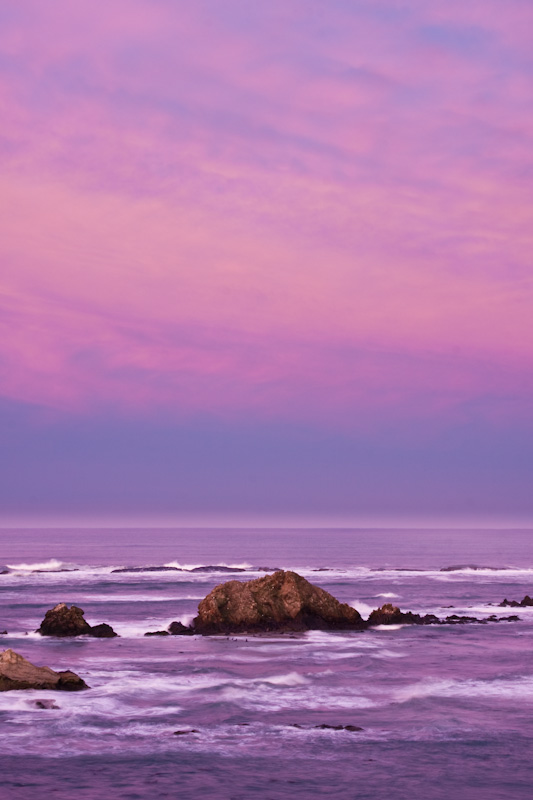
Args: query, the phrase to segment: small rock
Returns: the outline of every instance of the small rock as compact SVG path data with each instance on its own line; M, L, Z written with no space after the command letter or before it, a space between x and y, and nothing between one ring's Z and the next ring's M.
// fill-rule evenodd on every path
M199 731L195 729L192 729L188 730L181 730L175 731L173 735L179 736L199 733Z
M35 701L35 706L40 709L45 709L49 710L54 709L59 709L60 707L56 704L54 700L44 699L40 699Z
M151 631L145 633L144 636L168 636L170 635L168 631Z
M194 630L191 628L178 621L174 621L170 623L168 628L168 632L172 635L194 635Z
M97 625L90 628L89 635L96 638L113 638L119 636L108 623L101 623Z

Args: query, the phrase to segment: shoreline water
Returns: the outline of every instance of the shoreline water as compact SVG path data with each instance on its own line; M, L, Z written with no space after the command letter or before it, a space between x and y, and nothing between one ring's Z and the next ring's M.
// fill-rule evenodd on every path
M75 696L54 695L59 709L36 709L35 701L47 692L8 692L0 695L4 797L28 800L50 793L59 798L158 797L285 798L344 796L356 798L405 797L527 800L532 778L528 752L533 733L533 608L516 609L522 620L514 625L394 626L355 633L314 631L288 636L144 637L143 632L196 613L199 600L218 583L261 576L249 567L273 565L302 571L306 578L357 609L375 608L387 602L421 613L490 613L504 597L519 600L533 588L532 535L522 531L498 536L426 534L422 552L419 534L323 532L321 536L274 532L271 539L243 533L202 531L193 541L186 531L140 532L110 541L108 531L71 531L48 535L35 549L36 531L15 540L1 538L0 562L17 569L0 577L0 628L12 631L0 641L34 663L78 672L92 688ZM37 628L47 609L62 601L82 606L89 623L110 622L121 638L54 640L26 633ZM191 566L239 565L246 573L151 572L111 573L110 568L173 563ZM363 731L316 729L316 725L361 727ZM38 571L44 566L78 568L73 572Z

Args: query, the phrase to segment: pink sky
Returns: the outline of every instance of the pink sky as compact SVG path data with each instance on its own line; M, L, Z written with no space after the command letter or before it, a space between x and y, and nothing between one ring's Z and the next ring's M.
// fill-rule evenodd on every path
M90 1L4 0L0 12L0 395L9 404L31 405L87 420L96 415L186 422L204 415L236 423L242 419L359 432L390 430L400 421L418 421L427 435L476 419L498 431L510 424L531 430L533 399L533 34L533 4L528 0L431 0L295 0L253 4L246 1L111 0L100 10Z

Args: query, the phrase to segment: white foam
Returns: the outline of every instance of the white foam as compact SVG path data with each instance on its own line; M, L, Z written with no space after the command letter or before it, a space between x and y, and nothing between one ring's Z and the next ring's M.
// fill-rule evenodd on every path
M470 699L476 697L489 698L487 697L517 700L523 703L533 703L533 676L521 676L513 679L490 679L482 680L468 679L463 681L450 679L446 680L440 679L427 679L398 690L394 694L395 701L401 703L408 702L414 699L421 699L434 696Z
M7 564L8 569L16 571L22 571L26 572L41 571L64 569L69 568L62 561L55 559L49 559L48 561L35 563L25 563L10 565L12 564Z
M191 570L201 568L207 565L199 563L197 564L186 564L182 563L177 560L173 560L164 564L165 567L172 567L183 570ZM215 565L209 565L219 567L223 569L234 569L241 570L239 569L250 570L252 565L246 561L242 563L219 563ZM212 574L210 573L194 573L197 574Z
M380 593L374 596L377 596L375 597L390 598L398 598L401 596L397 594L392 592L386 592L384 593Z

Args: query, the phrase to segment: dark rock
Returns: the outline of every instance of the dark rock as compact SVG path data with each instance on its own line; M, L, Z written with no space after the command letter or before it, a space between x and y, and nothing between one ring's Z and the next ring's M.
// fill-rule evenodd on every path
M357 726L351 725L341 725L343 724L335 725L331 725L322 723L324 724L315 725L314 728L318 729L327 730L325 729L334 730L345 730L353 732L365 730L362 728Z
M501 607L529 607L533 606L533 599L527 594L523 599L523 600L519 602L514 600L510 601L505 598L499 605Z
M38 632L45 636L72 637L87 634L91 631L91 627L84 618L84 613L82 609L74 605L69 608L65 603L60 603L46 613Z
M173 735L179 736L199 733L199 731L195 729L192 729L188 730L181 730L175 731Z
M194 630L190 627L186 626L182 623L178 621L173 621L168 628L168 632L172 635L194 635Z
M422 625L437 624L441 621L434 615L428 614L423 616L410 612L402 612L399 608L389 603L384 605L380 608L372 611L368 619L368 625L373 626L382 625L411 624Z
M197 567L187 571L194 573L199 573L203 572L212 573L225 573L246 572L246 569L242 568L222 566L212 565L205 566L201 566Z
M48 709L46 710L55 709L61 708L56 704L54 700L46 699L40 699L35 701L35 707L42 709Z
M153 631L149 632L145 632L144 636L168 636L170 635L168 631Z
M85 634L93 636L97 638L110 638L118 636L108 624L104 623L91 627L84 618L84 611L80 608L74 605L69 607L64 603L60 603L46 613L40 627L37 632L44 636L69 637L74 637Z
M185 571L177 567L167 566L150 566L148 567L130 567L116 568L110 571L113 573L135 573L156 572L160 572L177 571L181 572Z
M481 567L477 565L469 564L463 564L461 565L455 565L444 567L439 570L442 572L452 572L465 570L467 569L476 571L482 569L491 569L486 567Z
M89 688L81 678L73 672L69 671L56 672L48 667L37 667L9 648L0 654L0 691L29 689L75 691Z
M313 585L295 572L279 570L271 575L245 582L231 581L219 585L199 603L198 614L193 623L194 631L203 634L304 631L310 629L334 630L339 629L362 630L366 626L359 613L347 604L342 604L326 591Z
M0 635L8 635L8 634L7 630L2 630L4 631L0 631Z
M278 571L282 568L279 567L255 566L250 569L250 571L255 572L263 572L270 573Z
M79 568L59 568L61 569L32 570L33 574L43 573L44 574L49 574L69 572L79 571Z
M108 623L101 623L97 625L90 628L89 635L96 638L113 638L119 636Z

